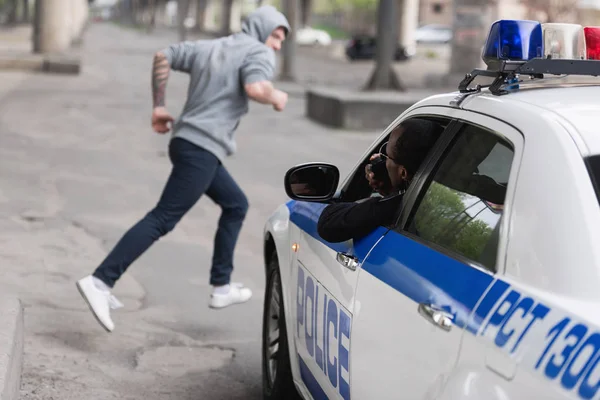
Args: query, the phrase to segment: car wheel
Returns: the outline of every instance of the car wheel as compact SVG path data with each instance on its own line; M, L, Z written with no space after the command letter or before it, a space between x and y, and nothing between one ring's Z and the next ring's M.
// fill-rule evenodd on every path
M301 399L295 387L291 369L282 293L279 267L277 254L273 253L267 274L267 284L265 292L263 315L262 350L263 390L263 399L268 400L290 400Z

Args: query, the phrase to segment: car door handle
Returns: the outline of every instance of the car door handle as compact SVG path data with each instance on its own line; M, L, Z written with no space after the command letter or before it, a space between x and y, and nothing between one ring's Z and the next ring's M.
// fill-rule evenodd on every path
M453 316L449 313L443 310L437 308L429 304L420 303L418 307L418 313L431 323L437 327L446 331L450 331L453 325Z
M339 263L345 267L353 271L355 271L357 268L359 264L358 258L352 255L351 255L339 252L341 253L337 253L337 257L336 258Z

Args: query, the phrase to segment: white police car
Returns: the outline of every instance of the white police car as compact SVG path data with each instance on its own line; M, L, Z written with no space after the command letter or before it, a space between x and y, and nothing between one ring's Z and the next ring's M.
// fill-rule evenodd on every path
M561 82L551 78L553 74L600 76L600 28L506 20L493 24L483 54L488 70L475 70L461 83L460 92L426 98L402 114L370 147L338 189L339 170L330 164L306 164L292 168L286 175L286 189L292 200L279 208L266 223L264 252L267 280L264 314L263 345L264 395L266 399L470 399L599 399L600 381L600 85ZM355 201L371 194L364 176L364 166L399 122L415 117L433 119L446 128L409 188L400 217L395 226L382 226L360 240L331 244L320 238L316 228L320 212L330 201ZM491 87L468 87L480 74L494 79ZM322 192L309 196L296 189L320 183ZM322 174L321 182L310 181L311 172Z

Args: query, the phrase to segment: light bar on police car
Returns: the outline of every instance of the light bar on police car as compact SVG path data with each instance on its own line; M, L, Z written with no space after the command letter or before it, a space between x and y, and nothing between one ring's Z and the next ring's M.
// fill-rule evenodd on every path
M556 23L543 23L542 28L544 43L544 57L552 59L586 59L586 48L583 27L578 24Z
M493 69L504 62L511 61L524 62L534 58L543 57L543 40L542 27L540 23L536 21L524 20L501 20L495 22L491 28L484 49L482 58L488 67Z
M485 87L494 95L503 95L519 89L520 75L526 75L533 79L543 79L545 75L572 75L600 77L600 31L600 27L583 27L578 24L548 23L542 25L539 21L528 20L499 20L492 24L481 56L487 66L486 70L474 68L459 84L460 95L454 103L460 102L464 97ZM493 78L493 83L485 85L479 85L470 88L471 83L479 76Z
M584 27L584 34L586 46L586 58L590 60L600 60L600 27Z

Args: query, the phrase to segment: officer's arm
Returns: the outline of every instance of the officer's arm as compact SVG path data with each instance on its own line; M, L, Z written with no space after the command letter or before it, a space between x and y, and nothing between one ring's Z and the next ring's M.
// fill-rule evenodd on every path
M342 242L352 239L358 239L367 235L378 227L388 225L392 223L394 218L397 214L401 205L402 196L397 195L389 198L372 198L360 203L345 203L331 204L324 209L318 221L318 234L325 240L332 243Z

